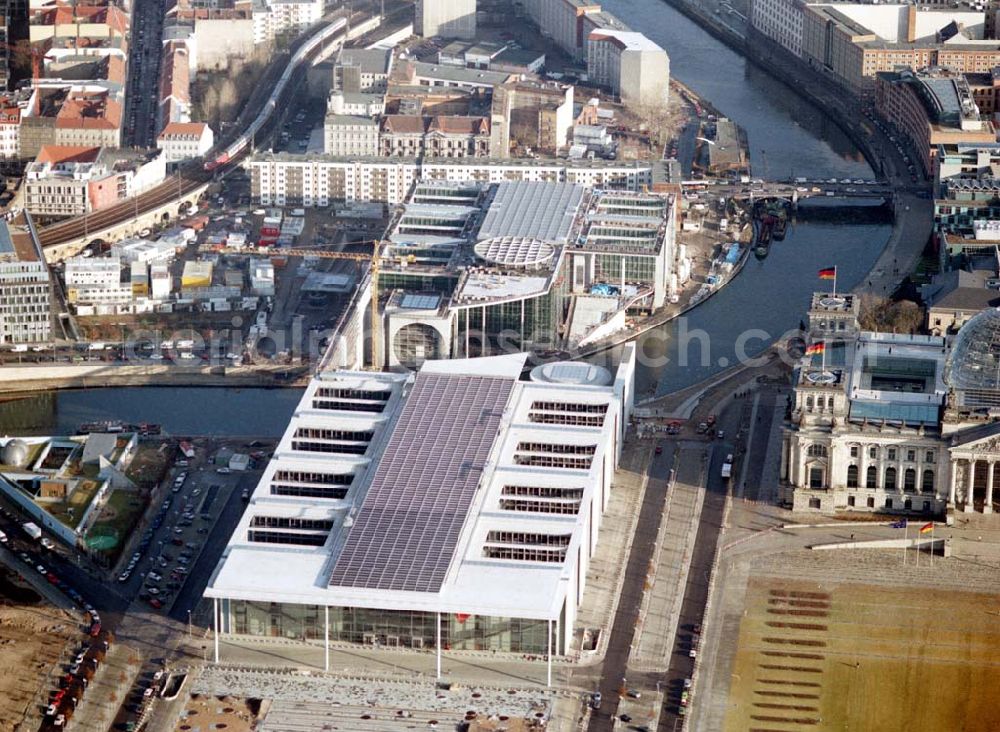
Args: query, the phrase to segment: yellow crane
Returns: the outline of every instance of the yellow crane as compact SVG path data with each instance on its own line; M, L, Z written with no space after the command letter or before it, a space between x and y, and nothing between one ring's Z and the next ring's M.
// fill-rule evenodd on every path
M368 240L359 242L350 242L350 244L371 244L373 248L371 254L330 251L323 249L297 248L277 248L271 251L265 250L248 251L244 250L224 249L217 251L223 255L235 255L281 257L314 257L326 259L343 259L369 263L371 279L371 299L372 365L374 370L380 371L382 366L381 355L381 330L378 310L379 294L379 274L381 262L381 240Z

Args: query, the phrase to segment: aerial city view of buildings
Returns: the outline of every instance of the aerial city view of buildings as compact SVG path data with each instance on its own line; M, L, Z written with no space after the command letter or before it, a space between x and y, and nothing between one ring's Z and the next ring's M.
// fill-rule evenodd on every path
M0 730L523 731L1000 730L1000 695L992 675L1000 618L1000 143L1000 3L990 0L916 3L838 0L258 0L254 1L37 0L6 5L0 62L0 641Z

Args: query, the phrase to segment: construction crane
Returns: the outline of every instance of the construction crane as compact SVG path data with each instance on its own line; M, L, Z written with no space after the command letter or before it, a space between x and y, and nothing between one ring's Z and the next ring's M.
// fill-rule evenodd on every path
M367 240L359 242L348 242L352 244L371 244L373 248L370 254L333 251L322 249L298 248L277 248L272 251L262 250L251 251L223 248L217 252L222 255L235 255L279 257L313 257L325 259L333 259L350 260L369 263L371 279L371 298L372 368L377 371L381 371L381 332L378 309L379 295L379 275L381 264L381 240Z

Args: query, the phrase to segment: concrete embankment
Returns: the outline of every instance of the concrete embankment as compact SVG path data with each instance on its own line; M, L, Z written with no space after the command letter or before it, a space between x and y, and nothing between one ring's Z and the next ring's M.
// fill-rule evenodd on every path
M256 367L227 368L223 370L206 367L185 368L167 364L159 365L115 365L104 363L89 364L63 364L18 366L10 365L0 368L0 391L6 396L22 393L74 388L119 387L152 385L159 386L193 386L302 387L308 378L308 370L306 366Z

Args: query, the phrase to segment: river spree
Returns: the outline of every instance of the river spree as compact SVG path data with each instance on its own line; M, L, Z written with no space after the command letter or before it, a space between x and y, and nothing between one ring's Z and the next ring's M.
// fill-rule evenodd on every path
M691 311L689 315L643 336L639 341L641 357L637 383L639 393L653 388L658 395L694 384L735 363L740 336L745 340L742 350L749 356L761 352L772 340L800 324L812 291L831 287L815 277L820 268L837 265L839 289L850 289L858 285L877 259L891 232L888 224L843 225L824 222L794 223L784 241L774 242L765 261L750 260L740 275L706 302ZM821 111L706 32L662 0L608 0L603 5L665 48L671 59L671 74L746 129L755 176L773 179L806 176L812 178L873 178L873 173L856 147ZM603 363L613 361L618 350L591 359Z
M743 350L750 355L762 351L770 341L798 325L813 290L830 286L816 279L817 269L837 264L839 289L856 287L875 262L891 231L887 224L842 225L800 221L790 226L786 239L775 243L765 261L751 260L735 280L685 318L644 336L640 341L642 355L637 388L664 393L691 385L734 363L740 336L744 336ZM662 45L671 57L671 73L747 130L755 175L771 179L804 176L823 178L872 178L872 172L853 143L820 111L660 0L609 0L603 5ZM101 389L55 393L0 405L0 428L8 432L72 432L81 421L103 418L159 422L172 434L280 435L302 391L293 389L149 388ZM615 359L616 351L593 358L599 363Z

